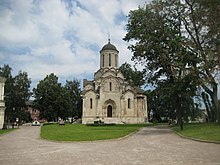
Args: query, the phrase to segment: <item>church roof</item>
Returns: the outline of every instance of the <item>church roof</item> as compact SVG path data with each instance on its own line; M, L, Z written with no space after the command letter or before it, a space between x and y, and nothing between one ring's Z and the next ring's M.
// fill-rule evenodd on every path
M145 92L145 91L138 87L135 87L136 92L139 94L144 94Z
M106 50L113 50L118 51L116 47L112 44L110 43L110 39L108 43L109 44L107 44L102 47L101 51Z
M88 81L87 79L83 79L83 87L84 87L89 84L92 85L94 85L93 81Z

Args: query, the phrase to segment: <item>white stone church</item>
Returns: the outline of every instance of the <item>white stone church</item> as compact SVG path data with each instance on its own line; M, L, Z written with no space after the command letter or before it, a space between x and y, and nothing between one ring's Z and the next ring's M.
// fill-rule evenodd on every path
M94 75L94 81L89 81L84 78L83 85L83 110L82 123L85 124L90 123L94 123L94 121L100 120L105 123L114 123L118 124L129 123L143 123L148 120L147 105L147 99L143 92L140 88L131 86L125 79L123 75L118 68L118 60L119 52L115 46L111 44L109 39L109 42L105 45L103 47L100 52L100 68Z

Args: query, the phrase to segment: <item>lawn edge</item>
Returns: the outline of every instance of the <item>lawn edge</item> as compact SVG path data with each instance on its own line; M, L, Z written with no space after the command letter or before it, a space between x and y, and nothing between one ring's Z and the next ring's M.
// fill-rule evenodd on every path
M46 139L42 137L41 138L41 133L40 135L40 139L46 141L54 142L59 143L87 143L100 142L115 141L123 140L135 134L140 131L140 130L145 128L146 127L148 126L143 126L145 127L142 127L133 132L130 133L124 136L117 138L110 139L100 140L96 140L80 141L64 141L54 140Z
M185 136L180 133L176 131L172 128L171 129L172 131L179 136L185 139L193 140L196 141L205 143L209 143L220 144L220 141L208 140L196 138Z
M21 128L16 128L12 130L4 133L0 134L0 137L8 134L20 129Z

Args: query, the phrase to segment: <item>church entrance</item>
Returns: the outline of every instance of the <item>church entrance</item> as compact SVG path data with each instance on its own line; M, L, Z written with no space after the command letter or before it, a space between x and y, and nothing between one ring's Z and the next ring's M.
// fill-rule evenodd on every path
M112 106L110 105L108 105L107 110L107 117L112 117Z

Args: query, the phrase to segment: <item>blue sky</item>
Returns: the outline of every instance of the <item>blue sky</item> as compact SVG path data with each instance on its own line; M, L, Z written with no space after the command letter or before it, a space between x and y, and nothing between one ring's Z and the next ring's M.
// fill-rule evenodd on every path
M107 1L95 0L22 0L0 0L0 65L9 64L13 69L13 75L17 74L19 70L27 72L32 81L32 87L35 87L39 80L41 80L47 75L54 72L59 78L61 83L74 78L81 80L85 78L92 79L94 74L99 68L99 52L103 45L107 44L108 36L110 32L111 43L115 45L119 51L119 58L120 64L127 62L132 63L131 60L132 53L127 49L128 43L122 40L126 33L127 16L130 10L136 9L140 6L143 6L147 0L109 0Z

